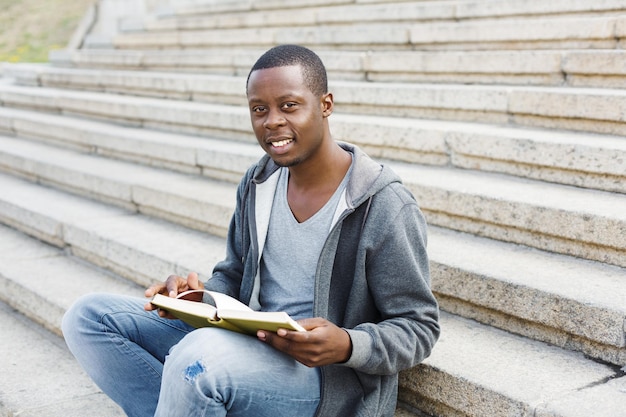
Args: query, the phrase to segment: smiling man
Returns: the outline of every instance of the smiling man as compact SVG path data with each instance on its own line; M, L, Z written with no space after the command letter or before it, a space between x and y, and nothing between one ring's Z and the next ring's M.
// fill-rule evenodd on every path
M212 277L202 284L194 272L185 277L173 276L145 291L148 298L159 292L173 297L185 290L206 288L233 296L257 310L289 312L308 331L298 332L281 329L276 332L259 331L256 338L216 328L194 329L137 298L98 294L80 298L64 317L63 330L69 347L95 382L131 416L234 416L275 417L394 416L399 371L416 365L429 355L439 335L437 303L431 291L426 246L426 224L415 200L392 170L373 161L355 146L333 141L328 120L333 110L333 95L328 92L325 68L318 56L307 48L285 44L268 50L251 69L247 82L247 93L253 130L266 155L246 172L238 188L236 208L229 227L226 258L215 266Z

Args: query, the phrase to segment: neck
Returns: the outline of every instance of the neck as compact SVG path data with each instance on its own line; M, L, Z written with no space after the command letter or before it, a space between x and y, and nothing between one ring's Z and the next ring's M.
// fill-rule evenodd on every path
M307 161L307 164L298 165L289 168L290 176L290 186L294 186L301 189L308 189L336 185L342 180L350 166L352 159L349 153L333 141L329 141L328 145L320 152L315 160Z

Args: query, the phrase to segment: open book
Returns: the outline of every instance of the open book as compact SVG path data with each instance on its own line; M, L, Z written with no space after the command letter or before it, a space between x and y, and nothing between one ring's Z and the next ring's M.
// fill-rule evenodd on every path
M258 330L276 331L280 328L291 330L307 331L285 312L266 312L256 311L232 297L221 293L203 290L193 290L180 293L176 299L158 293L151 299L152 304L167 311L174 316L196 328L213 326L248 334L255 335ZM193 292L201 292L209 294L215 305L187 300L180 298Z

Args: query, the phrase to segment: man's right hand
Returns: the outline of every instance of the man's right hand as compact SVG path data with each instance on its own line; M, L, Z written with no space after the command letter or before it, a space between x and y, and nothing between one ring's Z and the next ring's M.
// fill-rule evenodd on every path
M162 294L174 298L184 291L202 289L204 288L203 283L199 281L198 274L194 272L191 272L186 279L176 275L170 275L165 282L154 284L145 291L145 296L151 298L157 294ZM185 299L193 301L202 301L203 295L202 293L188 295ZM159 308L149 302L144 305L145 310L150 311L155 310ZM159 309L159 316L167 318L174 318L165 311Z

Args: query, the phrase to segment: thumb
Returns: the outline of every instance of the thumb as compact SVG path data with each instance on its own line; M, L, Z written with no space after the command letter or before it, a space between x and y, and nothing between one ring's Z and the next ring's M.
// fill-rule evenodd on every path
M195 290L199 289L203 289L204 287L203 283L199 281L198 273L194 272L190 272L188 275L187 280L187 284L190 289Z

